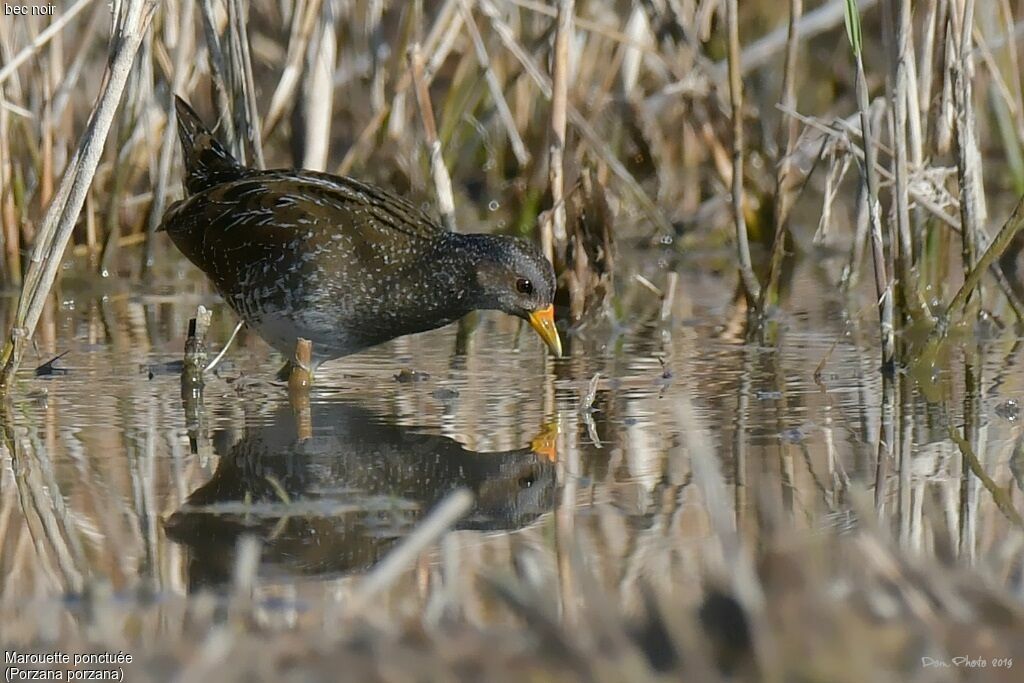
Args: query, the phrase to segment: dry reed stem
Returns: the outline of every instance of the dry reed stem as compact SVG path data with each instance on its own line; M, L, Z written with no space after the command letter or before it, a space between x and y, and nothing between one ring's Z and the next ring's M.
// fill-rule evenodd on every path
M617 28L605 25L575 14L572 18L573 25L580 30L598 35L621 44L641 51L650 56L661 60L665 60L664 56L646 42L636 40L627 33L621 32ZM506 2L555 19L558 15L558 6L549 6L530 0L505 0Z
M9 391L27 343L33 333L47 299L100 159L108 133L137 52L157 6L156 0L125 0L116 19L113 40L113 50L100 93L77 151L45 216L36 241L13 329L0 357L0 393Z
M217 31L216 18L211 0L199 0L204 34L209 62L211 69L211 77L214 93L214 101L218 111L220 124L223 128L228 147L240 162L245 162L244 148L241 140L237 134L229 95L228 70L222 45Z
M864 149L855 143L851 136L856 135L863 137L863 132L855 127L847 119L836 119L831 126L818 120L795 111L782 109L784 113L795 118L826 135L836 138L862 166L866 161ZM944 189L930 182L930 193L914 186L910 190L910 195L918 206L924 209L935 218L957 232L961 231L961 224L957 217L945 212L942 206L930 197L931 192L939 193ZM873 145L876 149L874 170L882 181L894 182L891 172L877 161L878 151L888 152L873 135ZM878 98L871 105L871 126L873 130L881 129L881 119L877 117L885 112L884 99ZM950 198L951 205L957 203ZM859 118L859 112L853 116Z
M784 259L788 217L794 199L793 156L799 131L798 122L793 118L784 115L780 121L778 136L780 140L785 133L785 144L778 162L775 189L774 226L775 232L768 281L758 305L763 316L769 305L774 305L778 297L777 289ZM803 0L790 0L787 43L784 66L781 105L782 109L797 109L796 87L796 70L799 53L799 26L803 11Z
M358 616L381 592L385 590L407 569L412 565L422 552L442 538L456 522L470 511L474 503L474 496L468 489L460 488L451 492L381 561L359 581L349 602L343 606L345 615L349 617Z
M254 165L258 168L265 168L265 164L259 122L259 116L255 96L255 88L249 44L246 13L241 0L228 0L229 38L229 46L228 75L234 86L232 90L236 99L234 111L236 116L236 129L241 128L247 138L253 158ZM241 108L239 105L237 99L241 99Z
M1024 142L1024 94L1021 87L1010 89L1013 100L1012 109L1016 115L1015 120L1017 131L1018 143ZM1000 0L1000 11L1003 22L1006 28L1006 33L1003 39L1010 46L1014 46L1013 15L1009 0ZM1011 48L1006 50L1010 69L1009 82L1018 84L1022 82L1022 74L1018 51ZM995 49L994 45L990 46Z
M981 158L976 139L976 123L973 101L973 53L971 41L975 0L961 0L962 12L951 11L951 24L955 38L957 49L948 51L949 70L953 75L953 98L956 122L956 159L961 192L960 202L962 233L962 250L964 271L969 272L975 268L982 241L981 235L985 219L980 162Z
M576 108L568 103L567 108L568 120L579 132L599 158L626 187L645 215L664 235L673 234L673 227L664 214L654 203L640 184L619 159L600 134L596 131ZM522 66L544 96L549 99L552 97L552 84L518 40L514 31L502 18L491 0L478 0L479 7L488 18L499 38Z
M309 68L308 86L304 88L305 108L305 148L303 156L303 167L311 170L322 171L326 170L328 160L334 89L333 79L335 70L337 45L333 3L329 1L323 5L324 18L319 27L319 41L313 54Z
M0 107L0 194L0 221L2 219L5 274L5 278L9 284L20 284L22 279L21 240L21 233L19 229L19 221L13 188L13 160L11 154L9 134L11 113L4 107Z
M741 54L741 75L767 66L776 53L785 48L788 42L789 29L784 26L773 31L746 47ZM799 33L806 40L841 25L843 21L845 0L833 0L803 15L797 27ZM879 0L858 0L857 7L861 14L877 5ZM722 70L721 65L716 65L717 69Z
M454 41L442 41L449 26L462 21L455 4L460 0L445 0L445 4L441 8L427 37L422 44L422 50L432 55L430 64L439 64L446 59ZM347 175L355 163L365 151L384 122L392 111L392 107L385 104L366 125L349 149L336 171L340 175ZM403 95L412 83L411 71L406 70L400 77L395 87L395 101ZM428 69L425 74L426 87L430 87L435 70Z
M884 13L883 26L896 28L893 42L893 28L887 28L885 34L889 47L889 77L886 81L888 98L892 104L890 111L894 148L893 165L896 230L899 248L896 252L895 265L899 275L897 282L897 296L904 316L915 317L913 313L919 313L927 318L931 317L926 308L920 305L913 268L914 254L910 225L907 134L909 101L912 96L909 89L908 68L913 56L909 48L909 36L911 29L911 15L910 0L883 0ZM894 9L893 2L898 2L898 17Z
M940 41L935 38L939 32L938 26L939 0L925 0L925 7L922 21L923 33L921 44L920 59L917 99L917 105L920 112L929 112L932 104L933 78L933 71L937 58L935 54L940 45ZM921 134L922 140L927 140L930 133L930 116L926 115L921 118Z
M865 159L862 169L866 191L876 291L879 314L883 373L888 377L895 369L895 347L892 291L889 279L882 232L882 223L877 172L877 151L871 118L866 77L859 43L853 46L856 69L856 91L861 123Z
M467 31L472 41L478 62L484 73L488 88L504 127L507 133L514 156L521 167L525 167L529 162L531 157L520 135L499 81L493 69L483 40L473 18L469 0L460 0L460 6Z
M148 269L154 261L155 232L163 218L175 147L177 140L177 127L172 123L174 119L174 95L183 91L190 70L188 66L191 54L194 48L193 33L194 2L186 0L179 5L180 21L176 37L177 42L174 46L174 56L173 73L166 104L164 106L165 126L159 152L152 202L146 229L146 240L144 252L143 268Z
M284 69L272 96L269 107L263 120L263 137L269 136L283 117L284 113L293 103L294 96L302 75L302 66L310 40L317 25L316 19L320 14L320 7L322 0L298 0L292 15L292 23Z
M548 168L549 184L552 197L552 206L548 220L541 220L541 237L542 249L549 260L554 261L555 245L564 245L566 238L566 213L564 199L564 155L565 147L570 49L569 44L573 31L572 20L574 12L574 0L559 0L552 64L552 90Z
M54 37L59 35L62 29L94 0L77 0L72 6L63 11L61 15L49 24L46 29L41 32L33 39L32 43L24 48L0 69L0 84L4 83L22 64L33 56Z
M995 238L975 265L968 273L963 283L944 313L940 315L931 334L931 340L941 340L947 335L952 315L967 306L973 293L977 288L985 272L994 265L1010 243L1015 235L1024 227L1024 197L1017 204L1014 210Z
M726 0L726 8L728 39L728 63L732 126L732 136L731 197L739 272L746 300L752 306L761 299L761 287L752 267L744 209L744 137L743 114L743 85L741 75L738 6L737 0Z
M428 147L432 177L439 210L444 225L450 230L456 231L455 210L451 179L444 162L440 141L438 137L436 123L428 89L427 80L424 74L424 63L419 43L413 43L408 56L414 88Z

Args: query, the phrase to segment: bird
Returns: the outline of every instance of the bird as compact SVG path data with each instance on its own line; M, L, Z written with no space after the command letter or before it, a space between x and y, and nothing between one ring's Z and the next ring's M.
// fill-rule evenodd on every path
M292 358L299 338L311 341L313 370L322 363L352 354L398 337L440 328L476 310L497 310L528 321L556 358L563 352L552 308L556 285L553 266L535 244L514 236L451 232L417 206L392 191L348 177L301 169L254 169L239 163L210 131L189 104L176 95L177 128L184 158L184 198L168 206L160 228L186 257L210 278L215 289L246 325L287 358Z

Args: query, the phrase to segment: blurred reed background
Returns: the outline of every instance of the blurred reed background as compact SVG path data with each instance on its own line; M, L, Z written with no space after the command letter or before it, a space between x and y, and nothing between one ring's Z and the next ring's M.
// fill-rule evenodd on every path
M1015 403L1021 299L1017 197L1024 192L1024 101L1020 68L1021 0L856 0L420 1L74 0L51 16L0 19L0 209L4 285L21 303L4 307L4 384L9 387L33 329L40 359L68 348L102 347L63 396L32 392L6 409L0 530L5 640L32 647L117 648L126 640L152 654L137 675L234 676L297 670L331 679L342 665L390 681L407 677L641 679L685 673L698 679L955 680L964 672L921 667L921 657L1023 655L1020 436ZM181 417L175 387L131 374L180 346L188 316L209 296L155 230L182 177L171 112L175 92L196 104L234 153L252 165L309 167L358 176L422 200L458 230L505 231L536 237L553 257L563 286L558 307L577 348L553 372L527 364L505 375L488 340L511 330L484 326L461 368L413 340L388 348L441 378L449 371L466 401L448 412L408 387L365 399L388 418L458 436L478 450L520 447L534 425L560 413L558 507L521 533L456 532L409 566L372 611L345 613L362 577L312 584L258 579L246 550L224 549L237 570L230 596L186 598L187 560L158 527L214 469L183 454L182 435L208 440L212 424L243 430L241 403L272 404L234 373L215 390L235 403ZM108 385L118 400L85 407L111 369L128 377ZM597 419L577 395L597 372ZM393 357L371 355L365 367L387 381ZM477 396L494 385L508 392L496 406ZM358 381L327 375L350 393L366 392ZM1012 668L971 673L1014 681ZM217 315L215 338L225 338L231 321ZM316 609L290 609L298 592Z
M536 235L555 258L578 322L592 271L601 268L602 221L572 220L610 204L619 218L614 237L687 247L725 241L736 244L740 288L763 337L792 263L787 254L825 245L848 252L839 286L849 289L864 272L875 285L884 365L916 358L899 333L918 324L945 330L961 313L945 309L963 278L980 263L991 270L995 294L988 303L966 294L962 304L1004 312L1015 324L1022 309L1015 274L1016 242L1000 267L994 263L1007 245L984 255L1014 196L1024 190L1024 118L1016 18L1023 10L1013 0L900 2L789 2L787 23L777 3L701 1L539 3L528 0L418 2L199 2L128 0L112 4L77 0L50 17L21 17L0 26L4 107L0 108L0 173L5 283L16 288L28 277L16 328L35 328L65 242L100 274L112 274L119 249L133 249L118 274L138 278L154 265L165 241L154 233L167 204L178 196L179 161L170 117L176 92L219 117L219 131L234 152L254 165L299 166L355 175L424 199L432 198L448 224ZM794 216L821 216L812 240L787 237ZM85 126L96 101L96 126ZM137 39L138 55L123 54Z

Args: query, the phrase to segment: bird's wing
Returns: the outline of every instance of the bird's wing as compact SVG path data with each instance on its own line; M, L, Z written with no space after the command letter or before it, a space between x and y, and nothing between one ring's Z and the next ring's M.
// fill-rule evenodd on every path
M260 171L234 181L218 184L170 207L162 226L185 254L211 276L229 264L275 263L288 254L359 264L357 269L394 274L417 260L448 232L420 209L392 193L350 179L304 171Z

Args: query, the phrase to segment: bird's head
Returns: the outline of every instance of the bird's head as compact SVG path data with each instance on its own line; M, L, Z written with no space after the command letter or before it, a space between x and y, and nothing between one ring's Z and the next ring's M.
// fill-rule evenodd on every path
M561 342L554 322L553 301L556 287L553 266L533 243L513 237L480 235L478 244L480 251L476 268L476 277L481 293L480 308L498 310L528 321L555 356L561 356Z

